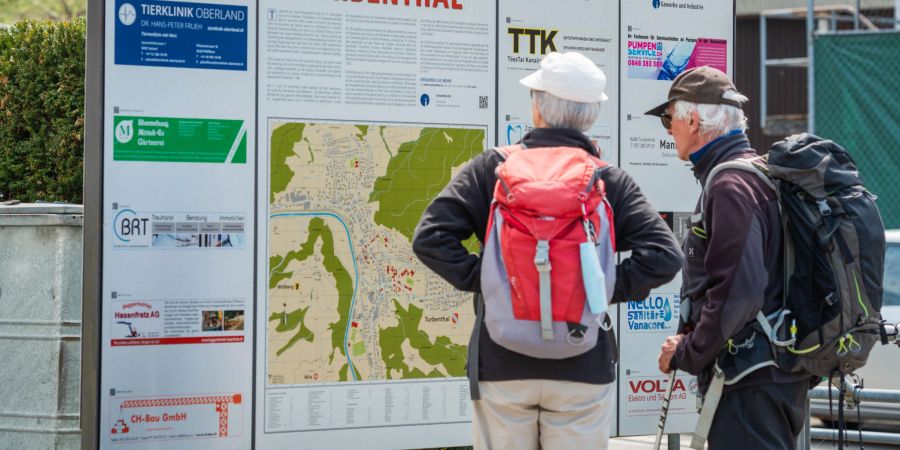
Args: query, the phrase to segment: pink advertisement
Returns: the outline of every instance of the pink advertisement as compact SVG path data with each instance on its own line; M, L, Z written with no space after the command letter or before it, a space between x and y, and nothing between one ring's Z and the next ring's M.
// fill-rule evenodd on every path
M643 36L635 34L633 39L627 39L627 53L628 77L632 79L672 80L685 70L706 65L711 66L723 71L727 71L727 40L702 38L695 39L658 36Z

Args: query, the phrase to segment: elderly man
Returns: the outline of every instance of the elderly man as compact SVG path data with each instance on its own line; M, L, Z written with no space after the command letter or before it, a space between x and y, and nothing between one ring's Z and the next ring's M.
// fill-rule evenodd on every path
M698 201L691 229L685 240L682 291L683 306L690 311L686 334L668 337L659 356L659 369L665 373L680 369L699 377L702 392L707 392L702 414L712 419L708 434L709 449L793 449L804 421L806 392L809 386L809 376L801 373L790 374L777 368L769 351L747 352L743 350L770 348L762 333L752 333L756 316L761 311L767 315L781 306L784 283L782 222L774 191L754 174L740 170L723 170L709 180L712 169L726 161L757 156L745 134L746 122L741 106L748 99L739 93L725 74L711 67L701 67L684 72L674 80L666 102L646 113L661 117L663 125L674 138L679 158L693 163L693 171L705 192ZM741 374L716 383L715 372L721 370L729 374L736 370ZM703 417L695 436L704 437ZM736 365L734 355L743 359Z
M561 359L534 358L508 349L494 342L479 312L470 344L468 366L473 404L474 440L476 449L606 448L615 407L614 390L616 347L611 335L600 333L596 346L581 355ZM458 173L424 212L413 239L413 250L424 263L458 289L476 293L476 310L484 309L480 278L481 258L468 252L461 242L474 234L484 244L497 177L495 170L504 158L493 148L476 157ZM576 53L550 53L541 63L541 69L522 79L520 83L531 89L533 119L535 128L520 141L524 154L541 148L575 147L599 159L600 151L584 133L596 121L603 99L606 80L602 71L583 55ZM613 225L617 250L632 253L615 268L613 303L647 296L652 288L671 280L680 268L681 256L676 240L657 212L649 204L631 177L618 168L610 167L600 175L606 187L607 199L615 215Z

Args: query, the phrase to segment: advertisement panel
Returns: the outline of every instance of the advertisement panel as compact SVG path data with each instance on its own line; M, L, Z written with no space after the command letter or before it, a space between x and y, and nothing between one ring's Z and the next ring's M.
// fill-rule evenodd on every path
M255 137L255 3L242 0L221 0L203 3L147 0L117 0L106 2L103 187L103 239L100 401L99 447L104 448L149 448L241 449L251 447L253 333L253 259L255 162L251 155Z
M620 166L635 178L642 191L674 231L680 242L690 225L688 221L701 191L688 162L678 159L673 139L662 126L658 117L643 115L646 111L665 101L672 80L685 70L704 65L713 66L733 76L734 28L734 2L707 0L670 1L646 0L622 2L619 62L622 101L620 117ZM655 432L662 400L669 379L658 371L657 357L664 338L675 334L678 322L680 273L672 282L652 291L648 298L631 300L620 308L621 360L619 368L619 435L651 434ZM696 379L680 372L676 379L666 428L666 432L692 432L696 419Z
M606 93L610 99L603 103L598 121L586 133L600 147L603 160L614 164L618 163L618 109L619 105L618 84L618 34L619 6L616 0L567 0L554 2L553 11L547 11L546 2L535 0L519 1L500 0L499 7L497 86L498 100L497 136L499 145L514 144L533 128L529 90L517 81L539 68L541 59L549 52L578 52L584 54L603 70L607 78Z

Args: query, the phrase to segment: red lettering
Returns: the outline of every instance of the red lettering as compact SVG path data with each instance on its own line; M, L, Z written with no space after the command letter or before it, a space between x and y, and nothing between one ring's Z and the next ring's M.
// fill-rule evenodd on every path
M666 390L666 383L662 380L644 380L642 381L629 381L629 385L631 392L636 394L639 390L645 393L651 394L654 393L664 393ZM673 391L687 391L684 382L680 379L676 379L673 389Z

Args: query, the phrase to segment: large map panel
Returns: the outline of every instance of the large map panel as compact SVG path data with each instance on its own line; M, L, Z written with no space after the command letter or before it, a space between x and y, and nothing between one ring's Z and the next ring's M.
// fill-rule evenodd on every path
M486 131L480 127L273 120L269 122L271 151L268 245L267 384L273 387L311 383L458 377L464 376L468 338L474 319L470 295L459 292L423 266L411 252L412 233L424 209L467 161L484 150Z

